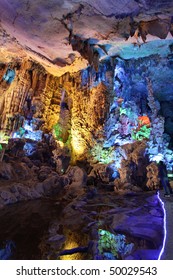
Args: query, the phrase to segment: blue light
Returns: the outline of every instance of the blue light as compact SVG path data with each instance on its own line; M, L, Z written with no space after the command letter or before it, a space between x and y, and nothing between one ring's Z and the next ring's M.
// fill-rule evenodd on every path
M160 153L156 154L158 155L149 155L149 157L150 161L154 161L159 162L164 160L164 155Z
M20 138L29 139L35 141L41 141L42 139L43 132L40 130L34 130L34 123L31 122L30 126L26 120L25 120L22 128L21 129L23 129L24 133L22 134L20 133L20 127L18 131L14 132L12 138Z
M23 149L25 153L25 155L29 156L33 155L36 150L36 143L34 142L28 143L30 142L26 142Z
M0 247L0 260L8 260L11 256L13 252L12 251L15 247L15 243L13 241L9 240L9 242L8 240L5 246L5 248L1 249Z
M8 83L10 84L14 79L15 77L15 71L12 69L7 69L6 73L4 74L3 79L4 80Z
M30 126L26 121L25 121L23 126L25 130L33 132L32 122Z
M166 225L166 212L165 208L164 203L161 199L159 193L159 191L157 195L162 207L164 215L164 225L163 223L164 229L164 237L163 241L162 248L159 255L158 260L160 260L165 248L166 238L167 234Z

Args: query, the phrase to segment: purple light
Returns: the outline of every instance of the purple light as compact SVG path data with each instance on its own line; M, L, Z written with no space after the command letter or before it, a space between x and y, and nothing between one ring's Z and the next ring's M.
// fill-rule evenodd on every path
M159 191L157 195L162 207L164 215L164 225L163 223L164 227L164 237L163 241L162 248L159 255L158 260L160 260L165 248L166 236L167 236L166 223L166 212L165 208L164 203L161 199L159 193Z

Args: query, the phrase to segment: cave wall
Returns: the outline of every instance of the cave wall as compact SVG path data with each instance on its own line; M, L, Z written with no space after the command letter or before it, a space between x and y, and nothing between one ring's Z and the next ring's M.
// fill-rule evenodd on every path
M169 134L172 138L173 134L172 126L173 120L173 113L172 109L173 99L173 92L172 88L173 80L173 56L169 54L169 57L163 57L159 55L153 55L148 57L136 59L124 60L120 59L116 59L115 78L115 84L114 88L118 96L124 99L124 101L129 101L134 100L137 105L139 109L140 114L147 114L151 117L151 111L147 103L148 93L148 87L147 78L150 79L153 92L155 100L160 108L159 114L161 114L165 119L165 132Z
M67 73L60 77L56 77L46 72L43 67L30 60L31 61L15 62L8 65L2 65L1 70L1 86L0 105L1 121L0 119L1 130L5 130L9 134L17 130L23 125L24 119L30 120L32 118L36 119L40 125L40 129L47 133L52 132L55 125L61 130L59 137L61 142L65 143L69 140L71 144L70 147L74 159L78 159L87 157L88 149L92 146L92 142L99 138L103 137L102 129L109 109L110 100L113 89L113 68L109 61L99 67L97 74L91 66L80 72L72 73L74 74ZM11 82L4 80L4 76L8 69L13 69L15 72L14 80ZM32 109L28 110L28 98L31 99L30 105Z
M52 108L57 108L55 101L55 94L59 93L61 97L60 106L60 110L58 124L61 130L61 135L62 140L65 144L70 138L72 157L74 161L86 158L88 157L88 152L90 149L98 139L103 139L103 128L105 120L109 111L110 101L112 97L113 89L113 67L109 61L107 63L99 66L99 70L97 73L91 66L79 72L73 74L67 73L57 79L57 90L50 102L49 109L47 106L47 119L51 118L54 121L52 117L54 113ZM64 139L62 135L67 135Z
M111 58L98 64L98 71L93 67L88 66L87 68L79 72L73 73L66 73L60 77L56 77L46 72L43 67L31 60L20 61L16 61L8 65L2 64L0 68L1 82L0 86L1 92L0 99L1 129L6 131L8 134L20 128L23 124L24 118L28 119L32 117L39 123L39 128L46 133L51 132L58 132L57 138L63 145L67 145L74 161L90 157L89 151L95 146L101 145L104 150L115 145L115 139L119 133L122 138L128 136L126 119L120 113L121 102L127 106L134 113L136 117L143 114L152 115L151 109L148 105L148 84L147 80L149 77L154 97L160 109L159 113L165 117L165 131L172 137L172 127L173 117L171 107L173 96L171 85L173 81L172 56L166 57L162 57L158 55L153 55L144 58L132 59ZM15 73L14 80L10 83L4 80L4 75L8 69L14 69ZM27 98L31 98L31 107L32 115L28 117L29 113ZM111 156L103 151L98 149L98 153L102 153L107 157ZM119 121L119 127L116 126ZM133 126L136 125L134 120Z
M42 116L41 114L40 107L42 106L43 96L42 94L45 87L46 81L46 74L44 68L30 60L28 60L21 62L15 61L6 65L5 64L1 73L1 81L0 87L1 91L0 100L0 116L1 114L0 125L1 129L6 131L8 134L13 131L18 129L22 124L24 116L27 118L27 113L28 115L26 101L28 97L31 97L33 106L36 106L37 110L35 116ZM14 70L15 74L14 80L10 81L4 79L4 75L7 73L8 69Z

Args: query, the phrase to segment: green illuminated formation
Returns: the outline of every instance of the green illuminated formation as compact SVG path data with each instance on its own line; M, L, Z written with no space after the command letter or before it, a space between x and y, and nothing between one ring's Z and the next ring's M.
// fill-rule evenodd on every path
M145 125L143 126L137 131L133 130L132 133L132 137L134 140L138 140L140 141L144 139L149 139L150 134L151 130L151 128L150 128Z
M112 147L108 148L103 148L103 145L101 143L97 143L91 150L91 156L96 160L99 162L106 164L108 164L112 162L113 158L113 149Z
M136 111L135 113L131 108L124 108L120 107L119 110L120 108L120 116L123 114L127 116L128 117L130 121L133 121L138 118L137 117Z
M0 131L0 143L8 144L9 136L8 136L2 131Z
M58 123L54 125L53 130L55 136L57 140L62 141L63 141L62 136L62 129L60 125L60 123L59 125Z
M120 106L120 115L124 114L127 115L127 109L125 108L121 108Z
M100 229L99 230L99 238L98 245L99 253L104 256L108 254L112 255L113 259L122 259L122 257L128 254L130 254L133 248L134 244L132 243L127 244L125 235L121 234L113 234L108 231Z
M0 152L3 148L1 144L0 143Z
M19 128L19 133L20 137L23 137L25 133L25 129L22 127Z

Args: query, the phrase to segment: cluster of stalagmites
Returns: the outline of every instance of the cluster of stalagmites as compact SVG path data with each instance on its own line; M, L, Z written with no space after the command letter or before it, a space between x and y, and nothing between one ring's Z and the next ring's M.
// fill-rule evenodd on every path
M146 141L129 141L129 129L131 125L127 112L131 113L131 122L136 121L139 113L133 100L125 103L126 107L113 107L115 93L113 89L114 77L114 66L109 61L99 66L97 73L91 66L79 73L67 73L60 77L55 77L49 74L39 65L30 60L9 65L1 65L1 90L0 101L1 127L9 133L13 131L19 131L25 122L32 123L36 122L38 128L46 132L53 131L57 133L56 137L58 141L55 146L50 141L30 143L33 151L29 157L23 156L19 159L20 153L24 153L23 149L26 136L15 141L11 159L7 151L1 166L1 177L4 182L12 181L18 184L10 199L7 193L11 192L8 185L8 191L1 194L2 202L6 204L20 200L20 190L27 189L21 200L28 198L37 197L54 192L62 187L65 191L74 196L83 191L81 187L84 175L86 184L94 192L94 188L108 186L108 189L118 192L127 191L153 190L158 188L159 182L158 178L153 179L148 157L145 152L147 147ZM152 145L148 149L149 153L159 146L163 146L163 133L164 125L163 118L157 115L159 109L154 99L150 80L148 78L148 102L153 114L151 139ZM15 77L11 84L2 78L9 68L15 70ZM108 164L107 160L114 165L119 177L112 177L113 167ZM19 169L23 177L19 177L18 171L14 172L13 166L17 161ZM105 162L101 164L98 156L102 160L102 152ZM18 181L28 180L26 186ZM79 166L70 166L70 162L75 164ZM119 167L115 166L118 161ZM122 101L118 99L115 103ZM28 161L31 161L28 167Z
M141 259L145 258L145 254L151 254L147 251L150 245L146 240L155 240L154 248L158 250L161 243L162 235L162 227L160 226L162 214L158 200L155 195L143 192L145 188L146 176L143 171L147 167L148 161L142 155L145 148L145 142L124 145L124 148L127 155L127 160L122 162L122 166L119 170L120 178L115 180L111 180L111 171L107 165L96 163L93 165L86 161L78 161L75 166L70 164L70 157L66 155L61 148L57 148L56 143L52 139L48 142L44 141L36 142L29 140L20 139L10 140L2 162L0 162L0 207L21 201L42 198L50 198L57 207L62 204L62 213L58 219L54 220L40 242L39 247L42 259L62 259L67 255L72 255L73 259L89 258L93 259L107 259L107 255L101 254L98 247L99 238L98 231L101 228L106 229L111 232L117 231L124 232L128 231L131 237L129 242L134 242L134 247L131 253L123 256L123 258L136 259ZM27 157L23 149L26 141L33 146L32 154ZM136 209L136 216L132 221L132 210ZM150 167L148 171L147 176L153 172ZM143 223L141 223L141 216L138 215L142 212ZM131 201L127 196L135 198ZM82 231L82 239L78 233ZM120 196L116 194L125 194ZM110 255L115 259L117 257ZM69 243L71 246L69 250Z
M45 131L52 132L54 125L58 124L61 133L60 137L63 142L67 141L70 133L73 134L74 142L75 147L75 138L79 139L82 155L88 148L88 143L97 138L103 126L104 120L108 110L109 104L109 97L108 90L111 84L112 86L113 72L109 64L100 68L97 74L91 67L81 72L71 74L67 73L60 77L56 77L47 73L44 68L32 61L27 60L23 62L19 61L6 65L1 65L0 79L1 83L0 106L0 125L1 129L9 134L20 129L24 124L25 119L29 123L35 119L41 130ZM4 77L10 68L16 73L13 82L7 82ZM80 154L73 149L72 154L75 159L79 158ZM103 79L104 83L99 81ZM96 105L99 101L99 106Z
M112 170L108 164L98 164L100 163L91 164L87 161L78 161L76 165L70 165L70 156L66 154L67 151L60 148L51 139L49 143L45 141L37 142L25 139L11 139L9 143L2 162L0 162L0 179L1 183L0 192L0 206L24 200L39 198L45 196L55 194L63 194L68 199L73 199L83 194L93 197L99 188L117 193L122 193L137 192L149 189L152 190L159 188L159 183L157 167L154 163L149 164L148 159L143 156L146 146L145 142L126 144L123 148L128 158L122 160L121 166L118 170L119 174L119 178L115 179L112 178ZM30 155L26 157L24 146L28 143L32 146Z

